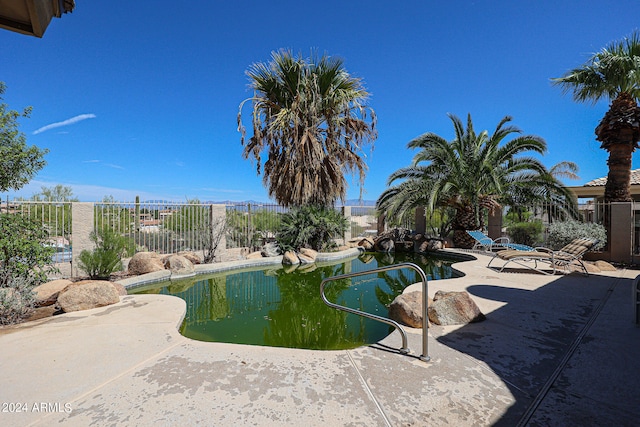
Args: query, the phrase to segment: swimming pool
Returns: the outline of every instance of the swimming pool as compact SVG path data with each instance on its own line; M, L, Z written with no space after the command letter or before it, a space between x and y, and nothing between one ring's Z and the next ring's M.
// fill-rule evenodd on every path
M309 349L347 349L377 342L391 332L388 325L330 308L321 301L319 287L323 278L353 272L358 272L403 262L412 262L422 267L430 281L461 276L450 265L457 260L434 255L365 253L359 257L340 261L330 265L310 265L297 268L280 266L257 270L230 271L167 283L160 283L131 291L131 293L158 293L178 296L187 302L187 312L180 331L183 335L195 340ZM406 286L421 281L416 272L409 268L339 280L326 289L327 298L332 302L387 317L388 306Z

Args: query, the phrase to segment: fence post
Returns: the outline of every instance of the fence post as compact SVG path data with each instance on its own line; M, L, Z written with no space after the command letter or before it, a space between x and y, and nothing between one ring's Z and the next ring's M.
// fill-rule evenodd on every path
M633 227L633 209L632 211L633 202L611 202L611 211L609 224L608 237L610 252L610 261L627 263L632 262L633 247L632 249Z
M493 211L489 212L488 223L488 232L487 234L490 238L495 239L502 237L502 221L503 217L502 212L502 208L497 208Z
M228 251L226 241L226 228L227 224L226 219L226 205L211 205L210 208L211 221L210 224L215 224L219 220L223 224L225 224L225 228L222 232L222 236L219 242L216 254L216 259L220 260L222 259L226 259L226 255Z
M78 257L83 250L94 250L94 244L90 238L91 233L94 229L94 202L71 202L72 222L72 253L71 276L76 277L80 275L78 271Z
M344 242L342 243L346 245L346 244L352 237L352 233L351 212L351 206L343 206L342 208L342 212L345 219L347 220L348 224L347 228L343 236Z

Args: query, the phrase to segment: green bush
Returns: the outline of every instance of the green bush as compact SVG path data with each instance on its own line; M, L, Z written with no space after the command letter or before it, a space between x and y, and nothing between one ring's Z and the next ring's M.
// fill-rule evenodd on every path
M592 249L599 249L605 246L607 239L606 230L604 226L600 224L590 223L583 223L575 221L568 221L564 222L558 222L554 223L549 226L548 246L556 251L577 238L588 238L597 239L598 243Z
M42 225L21 214L0 214L0 324L11 324L19 322L30 314L34 306L35 300L32 289L47 279L47 273L58 271L53 266L52 256L55 249L48 244L48 233Z
M310 248L319 251L326 251L334 249L337 246L333 240L336 236L344 234L349 224L342 214L334 209L314 206L309 205L301 207L293 208L288 212L282 215L280 227L277 233L277 239L280 246L284 251L289 250L296 250L303 247Z
M131 240L119 235L108 228L97 233L93 232L90 239L95 243L96 247L93 251L83 250L79 257L79 268L86 272L92 279L108 279L111 274L122 269L121 257L133 253L133 244Z
M54 253L54 248L47 244L48 233L41 224L25 216L18 214L5 214L0 214L0 287L11 287L12 280L19 277L28 279L32 286L36 286L46 280L47 273L57 271L53 266L52 257Z
M32 312L35 304L35 296L32 290L34 286L33 278L17 277L11 277L8 281L6 287L0 288L0 325L8 325L18 323L29 316Z
M532 222L524 222L516 223L508 227L507 232L512 242L532 246L541 241L543 226L540 221L536 221Z

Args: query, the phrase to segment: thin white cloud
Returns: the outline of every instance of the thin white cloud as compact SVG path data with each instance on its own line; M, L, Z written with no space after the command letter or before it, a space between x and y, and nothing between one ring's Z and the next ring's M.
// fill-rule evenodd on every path
M110 164L105 164L106 166L116 169L121 169L121 170L125 168L121 166L116 164L112 164L108 163Z
M81 161L84 163L98 163L101 161L99 160L95 159L93 160L89 160Z
M33 132L33 135L35 135L51 129L71 125L87 119L96 118L95 114L90 113L88 114L82 114L63 121L50 124L42 127Z

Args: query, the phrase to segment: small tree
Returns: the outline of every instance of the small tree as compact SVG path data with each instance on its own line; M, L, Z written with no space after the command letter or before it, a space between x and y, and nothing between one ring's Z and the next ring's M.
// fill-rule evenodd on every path
M18 214L10 214L2 213L0 217L0 287L7 287L12 279L20 277L28 280L32 287L46 280L47 273L55 271L51 264L54 248L47 244L48 234L44 228L38 223L25 216Z
M18 214L0 214L0 323L15 323L27 316L32 309L34 299L31 291L33 287L46 279L46 272L56 270L51 267L53 248L46 246L47 233L42 225ZM44 156L47 152L34 146L27 147L25 135L19 131L18 118L29 117L31 107L25 108L22 113L8 108L7 104L0 102L0 193L19 189L29 182L34 175L45 165ZM0 81L0 101L7 87Z
M27 147L25 135L19 131L18 118L23 117L29 117L31 111L30 107L25 108L22 113L8 108L7 104L0 102L0 187L0 192L19 189L28 183L39 170L43 168L46 163L43 158L49 150L42 150L35 146ZM6 87L4 83L0 81L0 101L5 91Z
M0 214L0 324L9 324L16 323L27 317L33 310L35 299L31 289L46 280L47 273L57 271L52 265L53 248L47 245L48 233L40 224L33 221L28 217L18 214Z
M121 257L133 254L135 250L133 242L129 239L120 235L109 229L104 229L91 234L91 240L95 243L96 247L93 251L83 250L79 257L79 267L87 273L93 279L108 279L111 274L122 269Z

